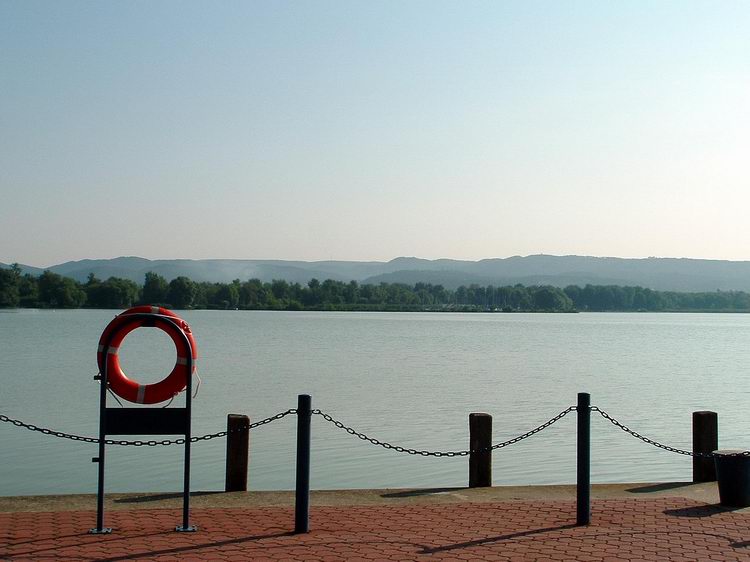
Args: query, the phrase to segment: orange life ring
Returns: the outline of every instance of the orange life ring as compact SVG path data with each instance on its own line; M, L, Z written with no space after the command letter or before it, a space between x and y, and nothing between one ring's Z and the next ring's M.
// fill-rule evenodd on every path
M188 357L192 357L193 373L196 369L197 349L192 333L188 324L173 312L164 308L153 306L139 306L128 309L117 316L107 325L100 337L97 354L97 361L100 373L104 371L106 359L107 382L110 389L121 398L134 403L153 404L169 400L186 388L189 374L187 365ZM159 328L168 334L174 342L177 353L176 363L169 376L156 383L143 385L127 377L120 367L118 352L122 341L132 331L143 326L153 326ZM103 348L109 342L108 350ZM189 344L189 349L185 341L185 336Z

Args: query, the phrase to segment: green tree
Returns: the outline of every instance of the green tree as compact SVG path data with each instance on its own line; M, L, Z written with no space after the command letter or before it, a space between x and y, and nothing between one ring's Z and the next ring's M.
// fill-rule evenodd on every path
M533 292L533 302L535 310L558 311L566 311L573 309L573 303L566 293L559 288L548 286L537 287Z
M150 271L145 274L145 279L142 291L141 301L145 304L159 304L167 302L169 287L168 283L165 278L153 272Z
M242 308L255 309L260 308L262 288L262 283L259 279L255 278L242 283L239 289L239 304Z
M240 294L239 287L233 283L231 284L220 284L213 298L213 304L222 308L227 309L231 308L233 309L238 306Z
M20 301L19 305L22 307L34 307L38 306L39 295L38 286L38 278L28 273L19 279L19 293Z
M92 274L84 287L87 295L87 303L89 307L108 308L130 308L137 302L140 292L138 285L132 281L123 278L111 277L103 282L99 282Z
M47 270L39 277L38 287L39 291L39 304L43 306L57 308L77 308L83 305L86 300L86 294L79 283L70 278L64 277Z
M275 299L280 300L284 300L290 297L289 293L290 287L286 280L282 280L274 279L271 284L271 291Z
M303 297L302 304L307 307L316 307L320 305L322 301L322 294L320 281L313 277L308 283L308 290L304 292Z
M18 264L13 264L10 269L0 268L0 308L13 307L17 307L20 303L20 290L21 271Z
M191 308L194 302L196 296L197 290L196 284L188 278L180 275L169 283L168 298L169 303L176 308L182 309Z

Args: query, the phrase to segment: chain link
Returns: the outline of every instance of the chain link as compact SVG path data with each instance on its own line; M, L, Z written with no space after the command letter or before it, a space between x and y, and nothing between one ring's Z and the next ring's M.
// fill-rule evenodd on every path
M576 410L576 406L571 406L546 422L539 426L523 434L503 442L496 444L491 447L474 450L446 451L431 451L414 449L392 444L369 436L352 428L333 418L332 416L317 409L312 410L312 414L321 416L322 418L336 427L343 430L359 439L395 452L428 457L447 457L466 456L472 453L479 453L492 451L503 448L528 438L552 425L569 413Z
M33 424L28 424L1 414L0 415L0 422L7 422L17 427L21 427L29 430L60 438L89 443L99 443L99 439L94 437L81 436L39 427ZM296 409L289 409L254 423L236 428L229 431L223 431L205 435L198 437L191 437L189 442L207 441L212 439L224 437L229 433L251 430L296 413ZM124 440L104 439L106 445L131 446L139 447L144 446L152 447L160 445L162 446L186 444L185 437L171 440L166 439L161 441L153 440Z
M712 453L695 452L681 449L667 445L661 443L642 435L626 426L596 406L591 406L591 411L599 413L603 418L607 420L615 426L634 437L646 443L667 451L686 456L702 458L712 458L716 456ZM735 454L738 456L750 456L750 450Z
M400 453L429 457L447 457L466 456L472 453L484 453L500 449L514 444L531 437L549 427L570 413L577 410L577 406L570 406L549 420L527 432L489 447L476 450L442 451L421 450L397 445L371 437L348 426L319 409L312 410L312 414L320 416L326 421L363 441ZM645 436L631 429L597 406L591 406L590 410L599 414L615 426L637 439L661 449L678 454L691 457L710 458L717 456L712 453L698 453L666 445ZM98 438L67 433L26 423L0 413L0 422L10 423L15 426L59 438L88 443L100 443ZM189 438L191 443L225 437L232 432L249 431L297 413L297 409L289 409L259 421L229 430ZM159 440L128 440L104 439L105 444L110 445L143 447L178 445L185 444L185 438ZM739 456L750 456L750 450L735 454Z

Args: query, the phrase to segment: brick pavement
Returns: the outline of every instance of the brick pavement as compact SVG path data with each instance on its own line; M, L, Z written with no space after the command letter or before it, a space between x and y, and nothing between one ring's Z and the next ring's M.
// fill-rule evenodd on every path
M144 560L295 561L300 560L341 561L378 560L574 560L581 561L750 560L750 515L682 498L595 500L592 504L592 526L575 528L575 503L570 501L514 501L510 502L333 507L311 508L311 534L293 535L293 509L285 507L194 509L190 520L201 528L198 533L177 533L171 530L182 521L180 509L144 509L107 512L104 524L116 528L112 535L89 535L86 531L96 522L93 511L28 512L0 513L0 560Z

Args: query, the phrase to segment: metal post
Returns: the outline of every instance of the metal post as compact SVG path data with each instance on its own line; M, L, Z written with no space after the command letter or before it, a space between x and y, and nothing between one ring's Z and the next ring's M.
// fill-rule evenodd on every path
M227 444L226 457L225 492L247 491L249 439L249 416L234 414L227 414Z
M310 395L298 395L297 415L298 419L297 428L296 488L295 515L295 533L309 533L309 505L310 483L310 456L311 422L312 412Z
M112 532L112 528L104 528L104 503L105 449L105 423L107 388L108 381L107 374L108 352L111 336L104 344L104 358L102 371L99 376L94 378L100 381L99 435L98 456L91 460L98 463L97 506L97 516L96 527L88 531L92 534L108 534Z
M718 416L716 412L708 411L695 411L692 416L693 453L711 453L718 449ZM715 462L713 458L693 456L693 483L717 481Z
M189 523L190 489L190 476L191 442L192 432L191 428L192 416L192 383L194 367L193 351L189 340L183 335L188 351L187 363L186 400L186 422L185 441L184 464L183 516L183 521L181 526L175 527L175 531L182 532L194 532L198 530L197 526L191 525Z
M469 458L469 487L488 487L492 486L492 475L491 471L492 453L491 449L492 441L492 415L485 413L470 413L469 417L470 441L469 446L471 452Z
M581 526L590 524L590 412L590 395L586 393L579 393L577 404L577 517L576 524Z

